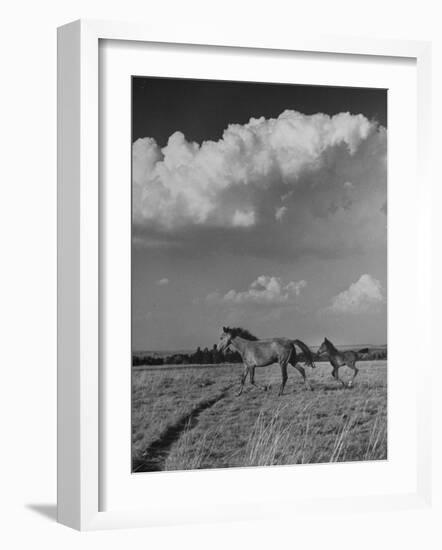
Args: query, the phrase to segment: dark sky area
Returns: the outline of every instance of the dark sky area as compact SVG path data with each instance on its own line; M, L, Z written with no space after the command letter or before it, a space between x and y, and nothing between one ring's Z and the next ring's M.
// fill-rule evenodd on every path
M387 127L387 105L385 89L356 88L265 83L201 80L149 77L133 77L132 132L132 140L145 137L153 137L161 147L165 146L170 135L179 129L189 141L219 140L229 123L245 124L252 117L276 118L286 109L295 110L308 115L320 112L330 115L348 111L352 114L363 114L369 119L378 121L382 126Z

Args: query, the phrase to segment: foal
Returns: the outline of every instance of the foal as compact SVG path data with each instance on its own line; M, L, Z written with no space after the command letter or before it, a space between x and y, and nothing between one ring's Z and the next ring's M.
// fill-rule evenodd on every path
M355 378L359 371L358 370L355 365L356 361L360 359L360 355L356 352L352 351L345 351L341 352L333 345L331 341L325 338L317 352L318 355L325 355L333 367L332 376L345 387L352 387ZM353 370L353 378L348 382L348 386L339 376L339 368L345 365Z

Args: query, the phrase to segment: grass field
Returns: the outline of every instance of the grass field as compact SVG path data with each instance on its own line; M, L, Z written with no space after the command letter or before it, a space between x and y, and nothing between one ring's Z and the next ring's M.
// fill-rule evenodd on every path
M151 367L134 368L132 374L132 455L134 472L166 470L176 470L368 460L387 459L387 361L358 362L359 374L352 389L343 388L331 376L331 365L319 362L315 370L307 369L314 391L305 390L301 377L294 369L290 369L284 396L277 397L281 371L277 365L256 370L256 381L269 387L267 391L261 391L247 383L242 396L236 397L242 367L238 365ZM340 377L349 379L350 371L345 367L340 369Z

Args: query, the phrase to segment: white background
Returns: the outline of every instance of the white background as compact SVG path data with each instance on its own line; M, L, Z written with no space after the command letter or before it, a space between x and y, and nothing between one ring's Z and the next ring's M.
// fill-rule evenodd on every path
M311 548L389 548L435 548L440 546L441 488L440 466L442 462L440 426L442 385L438 359L433 353L431 361L411 359L419 365L431 363L434 367L433 394L434 398L435 480L436 501L433 510L395 512L390 514L341 516L336 510L328 516L294 518L290 523L269 522L226 524L80 534L58 525L46 517L55 515L56 351L56 272L56 180L56 26L80 17L86 17L158 22L166 29L182 26L206 27L262 30L269 40L281 33L295 33L298 28L317 34L338 34L434 40L433 80L433 136L435 154L440 146L441 107L436 98L442 97L442 39L436 1L400 2L313 1L299 5L292 0L286 3L278 0L260 5L255 1L225 0L221 3L197 1L153 3L145 0L117 2L100 0L53 2L42 0L38 2L16 2L3 9L2 41L1 125L2 135L0 223L2 265L0 291L1 330L0 363L2 370L0 399L2 435L0 499L2 525L0 540L4 547L84 548L134 546L189 549L238 547L273 548L280 546ZM435 315L442 304L439 287L434 285ZM440 255L435 270L435 281L442 281ZM435 248L438 230L441 235L441 219L435 219ZM434 161L434 178L440 182L440 169ZM442 192L436 189L436 204L441 202ZM407 128L407 113L404 113L404 132ZM432 347L441 353L436 340Z

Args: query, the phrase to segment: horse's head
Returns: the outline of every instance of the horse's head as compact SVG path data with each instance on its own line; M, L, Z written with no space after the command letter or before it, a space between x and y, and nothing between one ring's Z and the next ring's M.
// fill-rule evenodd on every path
M321 355L327 352L328 350L327 342L328 342L327 338L324 338L324 339L317 351L317 355Z
M218 351L223 352L227 349L231 342L234 336L231 330L227 327L223 327L217 347Z

